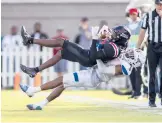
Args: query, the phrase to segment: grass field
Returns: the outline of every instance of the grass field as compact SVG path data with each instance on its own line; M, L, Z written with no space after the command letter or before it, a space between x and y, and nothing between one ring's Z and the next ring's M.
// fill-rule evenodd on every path
M25 94L20 91L2 91L2 122L67 122L71 122L69 123L76 122L156 122L162 122L162 106L159 105L158 108L148 108L147 104L147 100L136 100L130 99L126 96L118 96L109 91L65 91L61 97L50 103L41 111L30 111L26 109L26 104L33 103L40 101L46 97L50 92L41 92L37 94L32 98L28 98ZM157 102L157 104L159 103L161 102Z

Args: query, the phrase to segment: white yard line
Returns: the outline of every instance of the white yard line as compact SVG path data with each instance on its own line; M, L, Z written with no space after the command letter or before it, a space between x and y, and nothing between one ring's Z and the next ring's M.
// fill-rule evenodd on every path
M105 106L110 107L121 108L125 109L134 110L146 113L162 115L162 105L161 107L160 102L158 99L156 102L157 106L156 108L152 108L148 107L148 102L146 101L131 101L133 102L127 101L129 102L125 101L116 101L108 99L97 98L93 97L83 96L73 95L68 94L64 95L60 95L62 96L58 97L60 101L61 100L68 102L72 102L72 103L74 102L88 104L98 106ZM41 93L41 95L42 97L42 95L46 96L50 93L43 92L45 93ZM40 96L40 95L34 95L36 96ZM89 107L91 106L86 106Z
M81 103L92 104L98 106L112 106L116 108L123 108L132 110L133 109L137 111L143 111L141 112L151 113L155 114L162 115L162 105L161 107L159 100L157 103L157 108L152 108L148 107L148 102L140 102L142 101L136 102L138 101L133 102L129 102L117 101L105 99L97 98L90 97L80 96L66 95L64 95L60 97L60 99L68 102L76 102Z

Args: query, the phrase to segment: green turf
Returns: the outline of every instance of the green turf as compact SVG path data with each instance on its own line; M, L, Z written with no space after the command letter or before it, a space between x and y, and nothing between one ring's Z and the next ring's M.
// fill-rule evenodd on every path
M66 96L70 95L88 97L100 99L98 98L105 99L105 100L110 99L116 101L131 101L133 100L128 100L126 96L122 97L114 95L111 92L107 91L68 91L64 92L62 97L61 97L47 105L42 111L31 111L27 110L26 105L27 104L36 102L40 101L46 97L46 95L50 92L42 93L42 92L38 94L33 98L28 98L25 94L20 91L2 91L2 122L109 122L141 122L145 121L146 122L156 122L154 121L161 122L162 120L162 115L160 115L144 112L138 110L130 109L126 109L123 107L118 108L108 104L104 105L99 105L82 102L73 102L69 100L64 100L63 96L66 97Z

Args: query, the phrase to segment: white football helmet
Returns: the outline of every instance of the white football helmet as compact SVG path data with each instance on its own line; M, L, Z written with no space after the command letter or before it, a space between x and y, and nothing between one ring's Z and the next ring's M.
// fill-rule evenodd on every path
M122 52L120 57L119 58L128 62L132 67L136 68L142 66L145 62L146 57L143 51L139 49L133 48L135 49L129 48L123 51Z

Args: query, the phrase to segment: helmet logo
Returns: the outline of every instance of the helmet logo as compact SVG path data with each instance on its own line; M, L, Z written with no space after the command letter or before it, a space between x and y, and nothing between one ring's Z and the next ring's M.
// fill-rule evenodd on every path
M129 35L127 35L123 33L122 32L120 36L126 39L130 38L127 36Z

